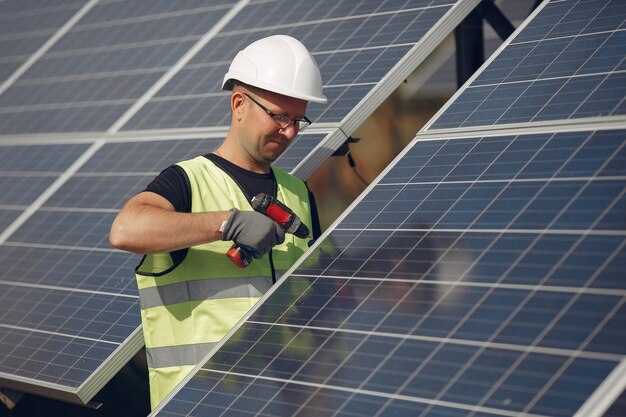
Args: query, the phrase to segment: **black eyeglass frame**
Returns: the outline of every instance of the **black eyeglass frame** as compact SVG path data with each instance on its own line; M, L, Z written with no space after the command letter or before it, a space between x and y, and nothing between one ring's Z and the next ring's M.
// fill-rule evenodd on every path
M252 97L246 93L242 93L247 97L253 102L257 105L269 115L282 129L286 129L288 127L292 124L300 131L312 124L312 123L305 115L301 118L291 118L285 115L276 114L261 104ZM298 125L295 124L298 123Z

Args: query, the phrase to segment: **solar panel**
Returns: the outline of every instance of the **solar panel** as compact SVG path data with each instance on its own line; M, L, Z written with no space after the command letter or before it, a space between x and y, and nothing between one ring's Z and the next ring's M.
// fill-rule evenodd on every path
M0 87L23 64L58 30L80 9L84 2L74 1L56 2L52 6L47 2L35 2L3 1L0 5L0 48L3 52L0 62Z
M177 1L168 2L89 2L82 9L82 16L66 28L62 36L52 42L18 79L13 80L0 97L0 131L4 134L18 134L48 132L64 132L105 131L202 37L232 6L230 1L212 2L208 7L205 1ZM13 2L8 2L8 7L13 7Z
M473 100L486 74L508 74L518 67L511 58L507 65L499 62L522 42L550 43L550 33L563 37L584 36L601 28L607 40L593 53L615 62L615 49L609 39L618 33L626 14L619 1L545 1L518 31L432 121L364 193L230 335L154 414L160 416L243 415L392 416L616 416L626 384L626 292L622 271L626 270L626 121L618 106L599 106L593 119L573 111L556 112L548 124L537 107L527 106L527 100L502 101L497 93ZM595 92L573 98L562 90L544 90L543 103L562 101L568 109L575 102L582 108L624 97L625 83L603 91L603 81L597 82ZM606 81L619 74L618 67L607 65ZM552 63L555 68L571 54L555 54ZM501 118L505 114L525 114L526 119ZM504 82L491 78L493 92ZM625 59L622 41L620 63Z
M496 56L487 68L478 75L464 92L433 124L434 128L458 127L539 121L566 120L604 116L621 115L625 114L623 87L626 83L624 72L623 45L626 41L626 33L621 29L622 17L626 12L626 3L619 1L590 1L582 2L562 1L549 3L541 17L530 22L524 33L512 40L504 50Z

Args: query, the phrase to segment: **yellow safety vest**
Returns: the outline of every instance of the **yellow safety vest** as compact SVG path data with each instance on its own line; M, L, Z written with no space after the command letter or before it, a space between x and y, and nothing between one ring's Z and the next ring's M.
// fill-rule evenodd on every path
M284 243L273 248L271 253L253 261L247 268L239 269L224 255L233 243L220 241L194 246L189 249L183 261L175 266L169 253L147 254L136 269L136 276L140 297L142 323L148 361L151 404L153 410L228 331L232 328L272 285L272 268L277 279L308 249L307 241L286 233ZM252 210L250 203L239 187L230 176L204 156L178 163L185 171L190 181L192 201L191 212L226 211L234 207L240 210ZM277 187L277 198L295 212L312 231L311 211L307 188L301 180L278 169L272 168L276 179Z

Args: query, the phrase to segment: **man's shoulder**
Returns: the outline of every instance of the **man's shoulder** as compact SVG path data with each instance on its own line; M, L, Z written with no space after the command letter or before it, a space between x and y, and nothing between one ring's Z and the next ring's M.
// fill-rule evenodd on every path
M275 166L272 166L272 170L276 179L280 183L285 183L289 184L290 183L296 185L305 185L304 180L279 168Z
M209 160L204 156L197 156L197 157L177 162L175 165L178 166L185 168L185 167L189 167L191 168L205 165Z

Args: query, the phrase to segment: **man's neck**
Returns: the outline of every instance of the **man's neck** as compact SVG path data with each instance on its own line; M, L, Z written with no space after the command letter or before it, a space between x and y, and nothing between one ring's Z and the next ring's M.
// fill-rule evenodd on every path
M237 152L233 152L225 143L217 149L213 153L226 160L238 166L243 169L256 173L263 174L268 174L271 170L271 164L261 164L256 161L252 158L248 156Z

